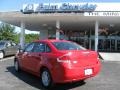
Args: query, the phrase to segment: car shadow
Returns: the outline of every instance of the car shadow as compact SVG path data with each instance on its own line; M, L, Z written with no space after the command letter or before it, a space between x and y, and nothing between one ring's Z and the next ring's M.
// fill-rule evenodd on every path
M11 67L7 67L7 70L9 70L5 72L10 72L11 73L19 79L32 86L41 90L47 90L43 88L40 83L39 78L32 75L23 71L19 72L16 72L13 66L9 66ZM63 84L58 84L56 85L51 89L48 90L67 90L81 86L85 84L86 83L81 81L79 82L75 82Z

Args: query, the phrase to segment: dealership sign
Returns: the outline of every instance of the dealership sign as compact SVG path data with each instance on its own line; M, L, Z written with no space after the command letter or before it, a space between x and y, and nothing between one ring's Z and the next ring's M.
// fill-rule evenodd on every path
M59 12L65 13L63 12L81 12L90 11L94 11L96 9L97 5L96 4L82 3L49 3L47 4L42 3L38 4L24 4L23 7L22 12L25 13L50 13L48 12L52 13Z
M118 12L112 11L114 12L110 11L112 12L86 12L85 11L84 16L120 16L120 12Z

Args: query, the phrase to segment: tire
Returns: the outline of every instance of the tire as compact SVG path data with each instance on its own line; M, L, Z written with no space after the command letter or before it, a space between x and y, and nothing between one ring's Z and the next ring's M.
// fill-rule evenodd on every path
M43 69L41 73L40 78L42 86L46 89L49 89L53 87L53 81L50 73L48 69Z
M0 59L3 59L4 57L4 52L2 51L0 51Z
M20 68L18 60L15 60L14 63L14 67L16 72L19 72L20 70Z

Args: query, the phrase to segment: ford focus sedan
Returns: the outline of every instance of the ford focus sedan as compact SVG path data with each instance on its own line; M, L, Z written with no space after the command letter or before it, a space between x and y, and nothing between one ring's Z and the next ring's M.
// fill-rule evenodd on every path
M14 62L14 66L16 71L24 70L39 77L40 77L41 84L46 88L50 88L52 86L57 83L64 83L71 82L82 81L88 78L95 76L99 73L100 69L100 63L97 52L89 50L88 50L77 44L73 42L64 40L40 40L32 42L28 45L27 45L25 49L16 54Z

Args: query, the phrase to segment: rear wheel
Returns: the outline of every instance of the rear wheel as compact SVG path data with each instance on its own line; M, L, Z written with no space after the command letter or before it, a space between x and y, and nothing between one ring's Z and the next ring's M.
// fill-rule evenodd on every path
M18 60L15 60L14 63L14 67L17 72L21 71L20 70L20 68Z
M4 58L4 52L2 51L0 51L0 59Z
M52 87L53 85L53 83L51 75L48 69L43 69L40 76L42 85L44 88L48 88L47 89Z

